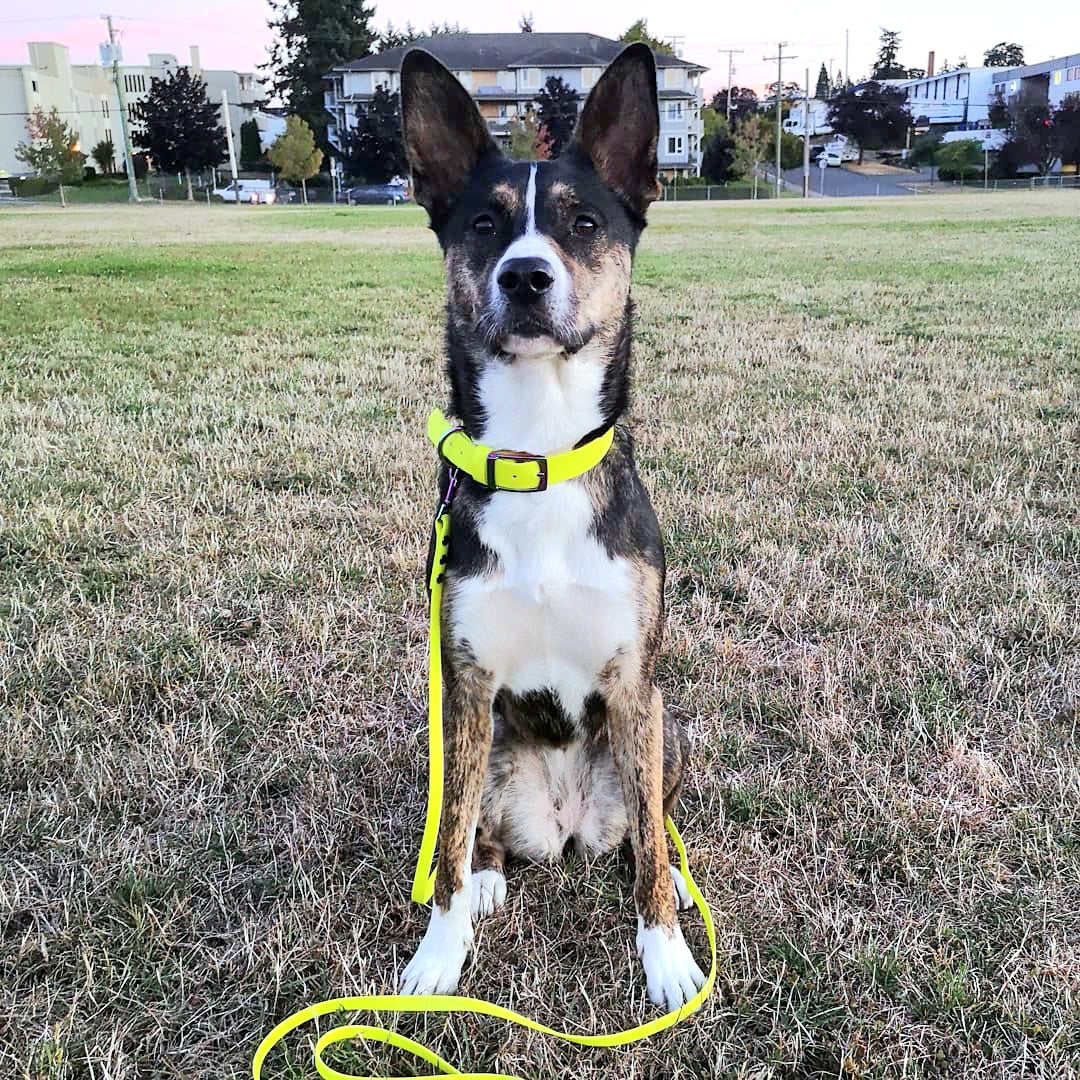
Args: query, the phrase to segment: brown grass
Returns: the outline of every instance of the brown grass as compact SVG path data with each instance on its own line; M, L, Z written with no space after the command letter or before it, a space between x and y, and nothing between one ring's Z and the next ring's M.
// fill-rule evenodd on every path
M636 267L638 389L633 419L643 471L667 533L671 567L662 687L686 719L695 752L678 820L719 927L722 974L712 1004L677 1030L625 1051L579 1051L492 1022L400 1020L463 1068L497 1068L529 1077L1068 1077L1080 1071L1080 446L1076 279L1080 193L656 208ZM259 1037L290 1010L325 996L389 990L425 921L407 893L424 804L425 613L420 578L434 472L421 421L441 401L441 266L415 211L168 207L0 213L0 1075L29 1080L243 1077ZM482 925L462 989L557 1023L612 1030L651 1016L636 963L628 867L616 858L598 865L511 869L508 909ZM342 1067L408 1070L398 1056L359 1048ZM271 1075L312 1076L301 1035Z

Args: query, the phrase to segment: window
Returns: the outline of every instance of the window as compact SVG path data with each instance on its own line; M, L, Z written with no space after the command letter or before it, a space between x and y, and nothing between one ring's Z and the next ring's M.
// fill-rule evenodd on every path
M539 68L522 68L520 72L521 86L528 88L539 88L541 72Z
M472 88L472 71L458 71L454 74L465 88L471 90Z
M684 80L685 76L682 68L674 67L666 67L664 70L664 87L667 89L680 89L684 88L685 84Z
M1053 72L1053 81L1052 79L1054 85L1060 85L1062 81L1062 70L1059 69Z
M38 91L38 86L36 80L32 80L32 91L35 93L39 92Z
M581 69L581 79L582 87L586 89L591 88L596 82L599 76L601 69L596 67L586 67Z
M107 98L101 98L101 107L103 116L107 119L110 115L109 108L109 104Z
M683 104L680 100L679 102L669 102L667 106L667 120L683 121Z
M680 155L683 151L683 138L680 136L669 136L667 140L667 154L670 156Z
M1080 66L1076 66L1068 69L1066 75L1066 81L1080 81Z

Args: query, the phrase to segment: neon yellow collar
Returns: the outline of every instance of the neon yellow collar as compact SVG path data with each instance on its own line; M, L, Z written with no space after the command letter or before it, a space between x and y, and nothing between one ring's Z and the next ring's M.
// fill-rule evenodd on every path
M490 447L473 441L460 426L452 424L440 410L434 410L429 416L427 428L428 437L441 456L449 465L460 470L480 484L493 490L521 492L540 492L550 486L581 476L600 462L611 448L615 428L610 427L597 437L571 450L546 456Z

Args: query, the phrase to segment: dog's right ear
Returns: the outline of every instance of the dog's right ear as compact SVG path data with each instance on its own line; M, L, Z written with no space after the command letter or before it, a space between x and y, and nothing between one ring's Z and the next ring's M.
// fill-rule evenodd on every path
M413 179L414 197L428 212L433 224L437 226L445 219L464 190L471 174L480 160L496 148L491 136L471 97L456 77L431 54L414 48L405 55L401 71L401 116L405 148Z

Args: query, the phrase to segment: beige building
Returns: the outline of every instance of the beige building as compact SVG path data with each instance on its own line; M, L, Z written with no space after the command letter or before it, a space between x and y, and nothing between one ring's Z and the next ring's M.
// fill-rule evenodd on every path
M79 135L78 148L87 155L96 143L110 137L117 151L117 166L122 166L122 138L118 101L111 70L97 65L71 65L67 46L56 43L34 42L28 44L29 64L0 66L0 173L26 174L26 166L15 158L15 147L27 139L26 119L38 105L47 112L54 107ZM277 123L277 117L266 117L258 107L266 95L255 73L202 69L197 45L192 47L188 67L205 81L209 99L220 104L223 90L227 93L234 140L239 154L241 125L247 118L257 118L266 141L265 125ZM150 53L147 65L123 65L121 69L131 128L139 125L139 107L150 91L152 77L164 78L179 65L174 54Z
M66 45L46 42L33 42L28 45L29 63L24 65L0 65L0 171L20 175L27 172L27 167L15 157L16 144L27 141L26 120L38 105L47 113L55 107L65 121L74 127L79 137L79 149L87 155L95 144L113 134L114 124L118 127L114 88L106 72L98 65L71 65ZM115 145L119 146L119 135L113 137Z

